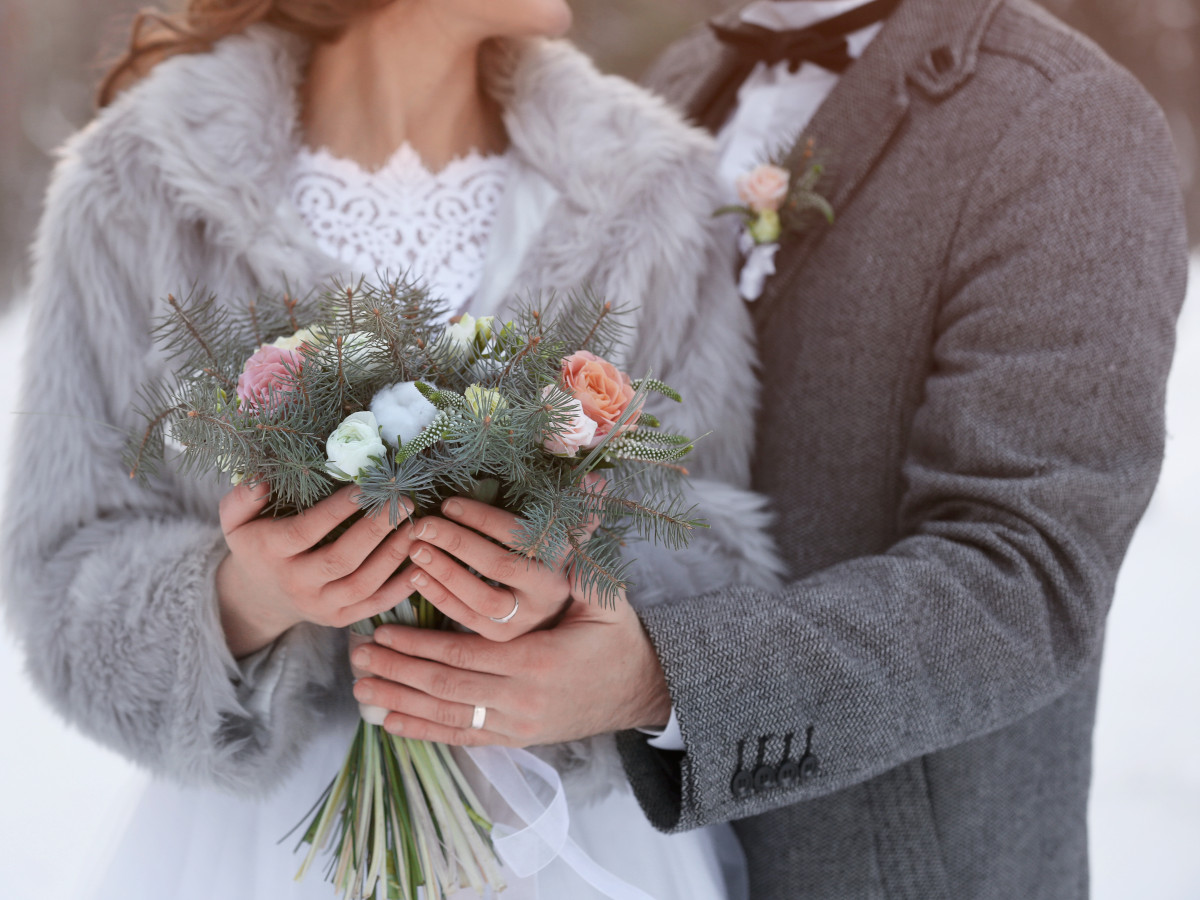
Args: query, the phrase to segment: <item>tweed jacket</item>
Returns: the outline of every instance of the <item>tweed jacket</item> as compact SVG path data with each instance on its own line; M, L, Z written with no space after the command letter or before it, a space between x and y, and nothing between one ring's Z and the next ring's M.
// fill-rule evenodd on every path
M749 857L753 900L1083 898L1088 892L1086 817L1094 707L1105 620L1121 558L1156 483L1164 441L1164 390L1186 278L1187 251L1177 170L1164 117L1131 76L1028 0L905 0L815 116L807 132L828 169L820 188L836 208L836 221L785 240L764 296L754 304L764 383L753 484L772 499L791 581L780 593L734 588L655 607L642 616L665 668L686 748L681 755L655 751L629 734L620 740L628 774L651 820L667 830L732 818ZM698 120L727 70L722 49L700 31L669 50L649 80Z
M340 268L317 248L286 195L286 176L300 140L295 99L307 45L295 38L261 25L220 43L211 52L166 60L67 144L53 179L35 249L29 348L20 409L31 413L14 448L5 520L4 573L9 622L25 645L32 680L73 724L137 762L174 779L253 793L275 785L324 716L354 713L343 632L306 625L293 628L263 653L239 662L230 657L219 622L213 571L227 552L217 520L218 501L229 485L166 473L147 487L129 479L120 460L127 430L136 427L138 387L167 366L150 342L150 329L169 292L185 293L194 286L231 300L317 284ZM639 547L633 580L639 603L744 578L770 584L778 567L761 501L746 490L756 401L751 322L734 289L730 261L709 217L715 201L711 141L661 101L626 81L600 75L580 53L561 41L502 44L489 56L488 83L503 105L516 177L501 208L520 229L529 194L545 207L521 257L493 260L510 297L588 285L615 304L636 306L628 366L670 380L689 400L669 414L685 433L712 434L696 452L694 492L710 525L683 555ZM593 742L557 748L560 765L596 762ZM584 783L605 780L604 767L575 765ZM608 773L623 777L612 738Z

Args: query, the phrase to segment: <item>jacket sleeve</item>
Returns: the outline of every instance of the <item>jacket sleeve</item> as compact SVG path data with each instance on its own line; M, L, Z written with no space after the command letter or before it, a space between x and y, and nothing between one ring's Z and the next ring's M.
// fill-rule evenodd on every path
M1076 73L1055 82L1011 124L972 186L944 265L931 364L905 455L899 541L882 555L849 560L772 592L739 587L647 609L642 618L662 660L686 746L685 754L659 754L633 733L620 738L625 767L642 804L658 828L676 830L752 815L837 791L931 752L961 743L1020 719L1062 694L1097 659L1119 564L1156 483L1164 442L1164 392L1186 277L1187 257L1176 166L1162 115L1132 79L1120 73ZM756 735L796 733L799 759L809 727L817 771L772 792L735 791L734 775L754 765Z
M130 479L120 459L127 435L137 424L137 390L142 383L164 370L149 341L154 305L177 282L159 283L163 278L187 280L188 257L176 225L152 219L164 201L148 202L138 173L122 173L120 152L99 153L96 137L86 132L71 144L53 179L35 250L31 292L32 309L18 410L23 414L12 445L4 530L4 590L9 624L23 645L33 683L68 720L92 737L161 775L190 783L214 784L244 792L259 792L279 780L295 752L329 706L345 669L340 632L301 625L239 666L227 648L217 609L214 572L226 553L215 502L223 490L216 482L205 485L172 475L168 468L148 486Z

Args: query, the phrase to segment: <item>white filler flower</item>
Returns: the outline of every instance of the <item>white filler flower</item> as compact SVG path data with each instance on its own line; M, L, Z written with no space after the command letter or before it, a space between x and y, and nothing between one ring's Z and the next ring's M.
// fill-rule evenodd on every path
M395 448L411 441L436 418L439 410L417 390L415 382L402 382L384 388L377 392L370 404L370 409L381 428L385 440Z
M343 481L354 481L384 458L388 451L380 436L380 428L375 416L370 412L365 411L352 414L345 419L328 439L326 449L328 462L327 469L333 477Z

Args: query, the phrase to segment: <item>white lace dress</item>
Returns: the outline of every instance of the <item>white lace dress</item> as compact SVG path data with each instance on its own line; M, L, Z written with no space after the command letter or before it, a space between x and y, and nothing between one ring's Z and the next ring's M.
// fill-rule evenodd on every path
M480 286L489 239L511 170L508 157L471 155L455 161L435 175L406 144L380 169L372 173L323 151L301 150L290 178L290 197L322 249L364 278L405 273L424 282L455 311L490 314L470 304ZM243 799L214 791L182 788L152 780L140 801L93 900L334 900L336 895L316 866L302 883L292 880L301 858L294 853L296 838L280 841L306 814L342 763L352 736L353 725L316 736L292 776L264 802ZM745 891L740 853L728 825L668 836L652 829L626 784L601 801L571 811L570 835L597 863L657 900L735 900ZM599 900L603 897L560 861L554 861L530 883L516 884L505 895L552 900ZM463 890L452 900L476 900L476 893Z

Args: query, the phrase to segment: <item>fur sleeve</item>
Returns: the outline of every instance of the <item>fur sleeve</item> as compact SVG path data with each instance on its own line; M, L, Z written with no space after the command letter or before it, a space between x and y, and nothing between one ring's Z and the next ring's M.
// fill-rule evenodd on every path
M68 720L89 735L157 773L185 781L257 793L277 780L339 685L345 656L339 633L305 626L295 628L247 665L239 666L227 649L217 610L213 573L227 551L217 519L218 483L202 486L165 474L148 487L128 478L120 460L127 430L136 425L137 388L155 371L148 332L155 299L189 272L189 244L162 197L150 197L152 175L133 171L128 147L104 147L108 135L94 127L69 147L52 184L35 249L31 319L19 409L28 414L13 445L4 526L4 586L9 624L24 645L33 682Z
M673 240L660 246L655 264L650 266L630 369L639 375L649 370L683 394L682 406L659 397L649 406L667 425L700 440L686 461L691 477L685 491L707 527L695 531L686 550L672 551L643 542L632 545L628 553L633 562L631 600L641 609L666 599L696 596L728 584L749 583L768 588L779 585L784 568L768 530L771 522L765 499L749 490L759 392L752 321L734 283L733 238L724 220L712 220L712 212L719 204L712 158L706 141L679 171L677 192L667 202L683 215L674 229Z

